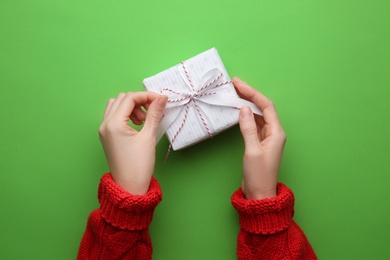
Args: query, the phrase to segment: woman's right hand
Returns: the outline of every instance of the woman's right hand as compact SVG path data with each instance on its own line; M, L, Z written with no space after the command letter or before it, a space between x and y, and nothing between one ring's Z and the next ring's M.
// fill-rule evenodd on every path
M273 197L277 195L277 179L285 143L286 139L285 133L282 127L272 101L240 79L235 76L233 83L240 97L256 104L263 111L263 116L254 115L249 107L243 107L240 112L239 124L241 132L243 136L245 144L245 150L243 158L243 178L241 187L246 199L256 200Z

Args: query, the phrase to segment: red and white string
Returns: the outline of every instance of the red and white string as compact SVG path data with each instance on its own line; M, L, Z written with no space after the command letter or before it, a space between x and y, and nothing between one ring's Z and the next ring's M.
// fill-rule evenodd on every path
M185 108L184 116L181 123L179 127L172 137L164 162L165 163L167 162L173 143L176 139L178 135L183 128L186 122L189 112L189 104L193 103L200 118L204 127L210 138L213 138L212 132L207 124L206 120L204 117L198 104L194 98L199 98L204 96L215 95L217 92L213 92L199 93L212 85L216 82L222 77L222 72L215 78L204 86L197 90L194 89L193 83L184 62L181 62L182 67L187 78L189 84L193 93L192 94L188 93L183 93L169 88L165 88L161 89L160 93L162 94L166 91L179 95L186 95L179 98L172 99L168 99L167 103L168 102L173 103L180 102L184 100L188 99L188 102L184 104ZM213 88L216 88L233 82L229 80L218 84Z

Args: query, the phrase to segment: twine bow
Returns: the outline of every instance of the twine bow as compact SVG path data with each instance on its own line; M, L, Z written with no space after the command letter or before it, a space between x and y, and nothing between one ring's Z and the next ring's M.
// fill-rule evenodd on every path
M225 106L239 109L245 106L249 106L253 112L259 115L262 115L261 110L254 104L248 101L232 95L225 93L221 90L232 87L230 80L223 80L223 74L219 69L215 68L205 73L201 79L198 88L195 88L192 80L186 67L184 62L181 62L182 71L179 70L181 76L183 80L189 88L189 92L180 92L170 88L162 88L159 93L169 96L162 120L160 122L157 132L157 141L159 141L168 128L182 115L181 123L179 127L175 132L170 142L170 143L165 161L165 163L169 155L173 143L186 123L187 118L190 106L193 105L196 109L198 115L202 122L204 128L211 139L213 136L212 124L206 120L202 110L199 105L200 102L218 106Z

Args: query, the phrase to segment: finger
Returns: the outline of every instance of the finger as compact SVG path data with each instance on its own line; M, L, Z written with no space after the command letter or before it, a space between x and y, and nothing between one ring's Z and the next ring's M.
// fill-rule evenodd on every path
M114 104L115 99L113 98L112 98L108 100L104 113L103 120L105 120L108 114L111 109L113 102Z
M237 77L233 77L233 83L237 91L241 97L256 104L262 111L265 122L273 127L281 127L279 118L276 112L275 106L274 106L273 102L261 93Z
M156 135L156 131L160 121L163 115L164 109L166 105L168 98L167 96L160 96L153 102L152 102L146 115L145 125L141 131L149 134L154 136Z
M142 125L143 121L141 121L133 114L131 115L130 116L130 120L136 125Z
M135 107L132 113L132 117L133 115L137 120L142 122L145 121L146 117L146 113L139 107Z
M258 91L237 77L234 77L232 81L234 86L241 97L254 103L259 106L259 108L263 110L267 105L270 101L268 98Z
M111 105L110 109L107 114L106 117L106 119L111 119L115 113L125 95L124 93L120 93Z
M249 107L245 106L245 107L241 108L240 112L239 121L240 129L244 139L245 144L245 148L246 150L250 150L254 148L258 148L260 143L258 134L257 127L253 113Z
M115 113L115 117L120 118L126 120L128 120L131 114L133 113L134 107L139 107L151 102L160 96L159 94L151 92L130 92L124 95L124 97L117 109Z
M143 106L147 111L149 108L150 104L146 104Z

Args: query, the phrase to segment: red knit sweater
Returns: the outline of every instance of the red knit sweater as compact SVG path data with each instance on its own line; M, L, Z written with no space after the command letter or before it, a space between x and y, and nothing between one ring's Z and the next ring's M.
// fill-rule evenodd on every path
M131 195L114 182L110 174L106 174L102 177L99 187L98 194L100 209L93 211L89 217L86 230L81 242L78 254L78 259L131 259L143 260L152 258L152 245L148 229L152 219L154 210L162 198L162 193L158 182L153 177L147 195ZM239 221L241 228L238 235L237 252L238 259L284 259L288 260L299 259L317 259L304 233L292 219L294 211L294 197L292 191L286 186L279 183L277 189L277 197L260 200L245 200L241 189L237 190L231 198L233 204L239 215Z

